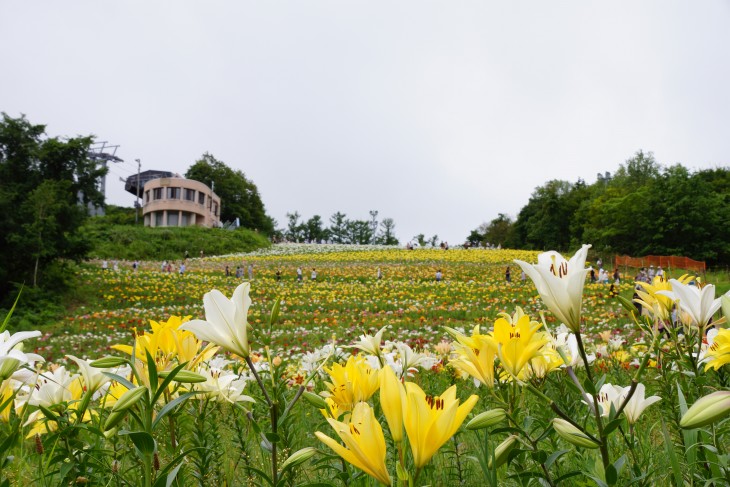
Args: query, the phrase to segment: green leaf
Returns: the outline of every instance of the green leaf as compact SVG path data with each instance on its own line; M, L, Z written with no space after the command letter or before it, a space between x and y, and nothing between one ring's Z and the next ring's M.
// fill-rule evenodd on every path
M548 468L560 457L571 450L565 450L559 450L551 454L544 462L546 467Z
M607 423L603 431L605 436L609 434L621 425L624 419L625 418L617 418Z
M24 287L22 284L21 287L11 308L5 317L0 327L0 333L4 332L15 309L20 297Z
M120 436L129 436L136 448L144 455L151 456L156 450L156 444L154 438L149 433L142 431L135 432L125 431L121 431L117 434Z
M605 471L606 481L608 485L615 485L618 479L618 472L617 472L615 467L611 464L612 465L608 465Z
M595 386L593 382L587 378L583 381L583 387L586 392L590 395L594 395L596 394L596 390Z
M123 385L128 389L133 389L137 386L127 379L126 378L114 373L107 372L103 372L103 374L115 381Z
M675 485L680 486L684 485L682 470L674 450L674 443L667 429L666 424L662 417L662 430L664 438L664 445L666 453L670 460L670 464L672 468L672 472L674 476Z
M59 418L57 415L47 408L43 406L39 406L39 409L48 420L58 423L59 422Z
M281 441L281 438L279 434L272 432L266 432L264 435L266 439L272 443L277 443Z
M175 480L179 471L183 465L184 464L180 463L167 475L165 483L165 487L170 487Z
M156 365L154 359L150 353L146 348L145 351L147 362L147 367L149 379L150 388L152 397L153 397L152 404L155 403L158 397L157 391L158 383L158 374Z
M155 404L159 398L164 392L167 388L169 384L173 381L178 372L185 367L186 363L184 363L177 366L169 372L163 381L159 386L156 393L153 397L152 403Z
M153 421L152 426L153 431L159 422L169 413L173 410L179 405L191 397L199 393L200 392L194 391L196 392L189 392L179 396L165 405L159 412Z

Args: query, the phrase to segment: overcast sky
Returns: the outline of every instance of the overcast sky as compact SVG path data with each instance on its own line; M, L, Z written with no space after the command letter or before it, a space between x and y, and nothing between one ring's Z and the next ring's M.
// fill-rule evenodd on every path
M651 151L662 165L681 163L692 169L730 165L730 1L676 1L551 2L539 1L198 1L1 1L0 5L0 110L14 117L25 114L32 123L46 124L49 136L92 135L120 146L116 154L126 161L112 167L107 182L107 203L131 207L134 201L118 179L135 173L137 157L143 168L183 172L206 151L248 176L258 187L269 214L284 226L287 212L299 211L305 218L342 211L354 219L369 219L369 209L395 220L397 237L404 243L418 233L435 234L453 244L463 242L470 230L504 212L515 217L536 187L551 179L595 181L597 172L614 170L638 150Z

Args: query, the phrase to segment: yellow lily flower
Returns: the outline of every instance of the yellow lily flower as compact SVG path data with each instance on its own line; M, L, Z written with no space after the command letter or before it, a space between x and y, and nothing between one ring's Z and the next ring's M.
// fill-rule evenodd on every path
M406 395L405 388L390 366L385 366L380 372L380 400L382 409L387 421L393 439L397 444L403 440L403 407L406 402Z
M707 352L704 359L706 361L705 370L712 368L717 370L724 365L730 363L730 329L723 329L719 330Z
M427 396L419 386L407 381L405 385L407 394L406 410L409 413L404 416L404 424L413 455L415 465L418 470L426 465L441 446L454 435L478 400L477 395L472 395L461 406L456 396L456 386L452 386L439 396Z
M529 317L523 314L518 318L516 323L510 323L504 318L500 318L495 321L493 336L498 345L498 355L503 369L512 377L518 379L526 365L534 358L540 354L541 349L549 340L544 333L536 333L541 326L538 322L530 321Z
M363 356L350 356L345 366L336 363L330 368L323 368L330 376L332 382L325 382L329 390L327 393L342 411L350 411L356 403L367 400L379 389L379 375L368 364Z
M491 336L487 335L481 334L479 324L474 329L471 336L468 337L450 328L445 328L458 341L453 343L454 352L457 356L449 361L450 365L459 370L471 376L487 386L494 387L494 365L497 354L498 348L497 344Z
M336 431L345 446L319 431L315 432L316 437L328 446L345 460L385 485L391 485L391 480L385 463L386 453L385 441L381 426L376 419L372 410L366 402L360 402L354 406L350 423L343 423L328 417L328 422Z

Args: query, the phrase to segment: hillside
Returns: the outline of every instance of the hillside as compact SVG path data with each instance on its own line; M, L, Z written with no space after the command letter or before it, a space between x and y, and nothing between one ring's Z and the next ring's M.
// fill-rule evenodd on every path
M126 225L99 225L92 222L82 229L92 240L92 248L88 254L89 258L99 258L137 260L149 260L178 259L184 256L187 251L191 257L198 257L202 249L206 256L245 252L267 247L271 244L265 236L253 231L245 229L228 230L197 227L177 227L155 228Z

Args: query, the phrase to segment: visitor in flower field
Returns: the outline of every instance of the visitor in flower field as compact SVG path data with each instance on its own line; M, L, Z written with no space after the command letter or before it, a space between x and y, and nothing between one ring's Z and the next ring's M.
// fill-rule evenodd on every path
M382 277L381 269L378 267L376 272L377 280L380 280Z
M184 261L180 263L179 273L181 276L184 275L184 274L186 270L186 265Z
M616 285L620 284L620 274L618 268L616 268L613 273L613 279Z
M248 276L249 280L252 280L253 278L253 264L249 263L248 268Z
M226 277L230 277L230 269L228 265L226 265L225 268L225 275Z
M275 274L275 277L276 281L280 281L281 279L281 270L279 269L278 268Z
M103 259L101 267L104 271L108 270L108 261L104 260Z
M599 269L599 270L603 268L603 263L601 258L598 258L596 265Z
M511 273L510 266L507 266L506 269L505 274L505 278L506 282L511 282Z
M317 277L317 273L315 268L313 268L312 271L311 275L311 279L312 281L316 281Z
M653 281L654 278L656 273L653 265L650 265L650 267L648 271L648 274L649 282Z
M440 282L442 279L442 273L440 269L437 271L435 276L436 282Z
M241 267L237 265L236 269L235 276L237 279L241 279L243 276L243 272Z
M661 277L663 280L665 276L664 271L661 266L658 266L656 274L656 276Z
M590 274L590 279L591 283L595 283L596 281L596 274L594 269L592 268L591 267Z
M298 267L296 271L297 275L297 281L302 282L303 276L302 270L301 267Z

